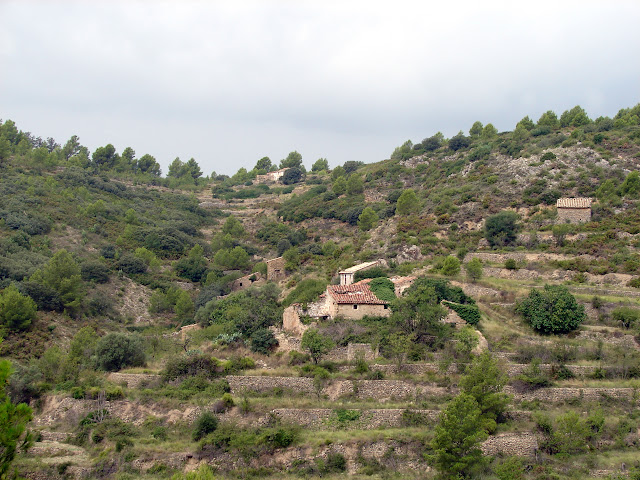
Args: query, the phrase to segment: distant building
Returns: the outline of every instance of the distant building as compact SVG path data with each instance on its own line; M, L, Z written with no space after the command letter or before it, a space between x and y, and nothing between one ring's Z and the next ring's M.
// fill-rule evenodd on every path
M333 319L339 317L358 320L365 316L376 316L387 317L391 315L389 303L378 298L371 290L369 286L370 279L365 279L359 282L348 285L329 285L326 290L316 302L310 303L305 306L295 303L285 309L283 315L283 329L296 335L301 335L307 327L301 322L300 317L304 316L322 320ZM400 296L414 281L416 277L394 277L390 279L394 285L396 295Z
M367 262L354 266L339 272L340 280L340 285L350 285L354 283L354 277L357 272L369 269L380 264L380 262L376 260L377 261Z
M578 223L589 222L591 219L591 210L592 198L578 198L562 198L558 199L556 204L557 210L557 223Z
M285 266L285 261L283 257L279 257L274 259L266 261L267 267L267 281L271 281L276 282L286 277Z
M363 282L347 285L329 285L325 294L325 304L327 316L331 318L342 317L350 319L359 319L365 316L389 316L390 312L388 302L379 299L370 289L368 282Z
M282 177L287 169L280 169L275 171L269 172L263 175L257 175L254 183L267 183L272 182L274 183L279 181Z

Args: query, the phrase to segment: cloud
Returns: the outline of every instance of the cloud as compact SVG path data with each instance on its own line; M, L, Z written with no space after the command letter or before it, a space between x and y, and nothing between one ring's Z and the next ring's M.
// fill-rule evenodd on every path
M634 60L638 56L640 7L636 2L511 2L374 2L355 1L301 2L276 0L232 2L61 2L0 2L0 90L0 116L16 120L21 128L63 140L76 133L92 149L110 142L120 150L129 144L140 153L149 151L166 167L175 156L195 157L206 171L233 173L240 165L249 167L266 154L277 160L296 148L309 164L322 155L333 165L352 159L376 162L409 137L416 142L440 129L448 136L469 128L475 120L494 123L501 130L511 129L525 115L536 117L550 108L560 112L579 103L593 116L612 115L620 108L635 105L640 97L640 64Z

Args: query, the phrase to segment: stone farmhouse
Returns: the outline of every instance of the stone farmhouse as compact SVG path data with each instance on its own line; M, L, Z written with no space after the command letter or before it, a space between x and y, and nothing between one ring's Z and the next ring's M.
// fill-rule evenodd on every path
M275 171L269 172L263 175L257 175L254 183L268 183L272 182L274 183L279 181L282 177L287 169L280 169Z
M578 223L589 222L591 219L591 210L592 198L579 198L559 198L556 203L557 211L557 223Z
M388 302L381 300L370 290L368 282L362 281L348 285L329 285L324 295L324 313L323 317L329 318L342 317L350 319L359 319L366 315L373 316L389 316L390 312ZM319 299L322 303L323 298Z
M369 287L370 278L347 285L329 285L317 302L309 304L305 308L300 304L292 304L283 311L283 329L296 335L301 335L307 327L301 323L300 317L305 316L325 320L339 317L356 320L368 315L387 317L391 314L389 303L376 297ZM389 279L394 283L396 295L401 295L403 291L411 285L416 277L394 277Z

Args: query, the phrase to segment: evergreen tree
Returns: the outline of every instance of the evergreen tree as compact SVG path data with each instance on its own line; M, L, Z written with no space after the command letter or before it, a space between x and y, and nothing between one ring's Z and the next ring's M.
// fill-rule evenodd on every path
M418 213L420 205L417 195L413 189L410 188L403 191L396 203L396 213L400 215L408 215Z
M461 479L474 478L484 463L482 452L479 447L480 443L486 439L487 435L483 427L483 420L481 416L481 411L474 397L465 393L461 393L448 404L440 417L440 421L435 430L435 435L432 443L432 447L435 453L432 457L432 461L444 479Z
M371 207L366 207L360 215L358 219L358 224L359 228L363 231L367 231L375 227L379 219L378 215L376 213Z
M24 403L16 404L12 403L7 394L6 389L12 372L10 362L6 360L0 360L0 479L13 478L9 476L9 470L17 452L20 439L23 437L21 447L25 450L31 445L31 437L29 433L23 438L26 427L28 423L32 418L32 412L29 406Z

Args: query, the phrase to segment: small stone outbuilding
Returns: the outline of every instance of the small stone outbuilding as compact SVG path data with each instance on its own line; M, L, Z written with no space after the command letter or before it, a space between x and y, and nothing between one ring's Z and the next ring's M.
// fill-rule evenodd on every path
M286 277L285 266L285 261L283 257L279 257L274 259L266 261L267 267L267 281L271 281L276 282Z
M339 272L340 280L340 285L350 285L354 283L355 273L369 269L374 267L380 265L380 262L376 260L377 261L366 262L349 268Z
M591 221L591 210L592 198L562 198L558 199L556 204L557 210L557 223L574 223L572 224L587 222Z

